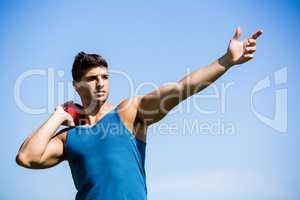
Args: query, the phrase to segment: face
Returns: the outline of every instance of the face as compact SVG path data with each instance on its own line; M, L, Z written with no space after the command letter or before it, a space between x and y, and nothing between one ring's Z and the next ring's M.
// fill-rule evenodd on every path
M80 96L90 101L92 100L95 101L99 101L103 103L107 100L109 92L109 85L108 72L107 68L103 67L95 67L88 69L83 75L80 82L75 82L75 88L77 92L78 92Z

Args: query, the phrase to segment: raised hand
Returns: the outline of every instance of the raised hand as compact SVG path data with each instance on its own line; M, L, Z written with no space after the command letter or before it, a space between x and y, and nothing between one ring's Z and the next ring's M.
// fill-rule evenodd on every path
M238 26L233 37L230 41L228 47L226 55L225 53L226 59L227 61L230 66L244 63L248 61L254 57L254 53L256 50L256 41L259 36L262 35L262 31L260 30L254 33L243 41L240 41L241 32L241 28L239 27Z
M72 116L67 112L64 110L64 106L68 104L69 103L73 103L73 101L69 101L67 102L62 105L58 105L55 109L55 114L60 115L62 118L63 116L64 121L63 121L62 125L73 127L75 126L75 123Z

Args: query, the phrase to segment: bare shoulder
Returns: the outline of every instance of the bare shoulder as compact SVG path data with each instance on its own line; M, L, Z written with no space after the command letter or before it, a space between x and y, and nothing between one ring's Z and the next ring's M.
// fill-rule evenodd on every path
M134 96L129 98L128 98L121 101L117 106L118 111L121 118L123 122L128 123L132 123L136 120L138 108L139 103L141 99L141 97L139 96Z
M117 109L121 120L130 132L134 134L137 138L145 142L146 142L146 135L145 137L146 130L143 123L137 118L137 113L139 104L141 100L141 96L135 96L127 99L122 100L117 106Z
M136 114L141 97L139 96L136 96L132 97L122 100L117 106L119 113L122 114L126 115L127 117L134 116Z

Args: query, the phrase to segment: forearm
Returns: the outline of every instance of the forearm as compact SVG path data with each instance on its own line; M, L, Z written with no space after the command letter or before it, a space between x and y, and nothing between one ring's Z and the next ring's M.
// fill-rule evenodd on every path
M194 94L199 92L208 86L216 80L222 75L232 66L227 60L226 56L222 56L207 66L199 69L189 74L179 81L180 88L181 88L182 99L186 99L188 97L193 95Z
M63 116L60 113L54 112L48 119L44 124L35 131L25 140L21 146L19 151L17 155L25 157L28 159L33 160L39 160L45 151L46 148L50 140L55 134L57 130L63 122L64 120Z

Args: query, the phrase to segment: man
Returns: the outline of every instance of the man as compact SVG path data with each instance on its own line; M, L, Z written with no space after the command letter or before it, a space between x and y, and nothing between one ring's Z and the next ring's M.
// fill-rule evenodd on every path
M258 31L243 41L239 41L241 33L239 26L230 42L227 51L224 55L207 66L199 69L186 76L175 84L164 85L145 95L131 97L122 101L115 107L107 101L109 90L108 65L105 59L95 54L86 54L82 52L77 55L72 68L73 86L80 96L82 103L80 123L75 125L72 117L64 110L63 106L58 106L55 111L43 125L29 136L23 143L16 157L16 162L23 167L35 169L49 168L65 160L69 162L75 186L78 191L76 195L76 200L140 200L147 199L147 192L145 171L144 167L147 127L161 120L168 112L182 101L205 88L233 66L251 60L256 49L256 40L263 32ZM70 126L57 132L57 130L63 124Z

